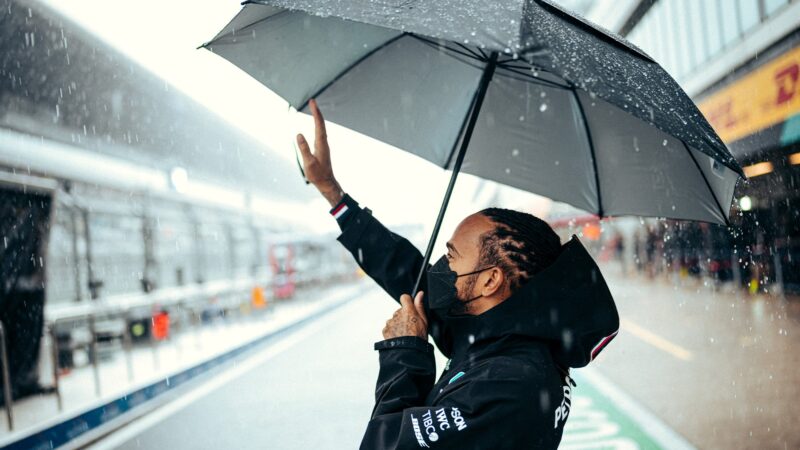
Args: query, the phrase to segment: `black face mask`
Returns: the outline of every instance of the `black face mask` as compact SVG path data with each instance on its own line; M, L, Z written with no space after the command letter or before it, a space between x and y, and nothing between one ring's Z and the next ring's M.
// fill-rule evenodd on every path
M445 254L427 271L428 288L427 297L429 308L438 312L441 316L445 316L449 312L463 310L467 304L481 297L481 295L468 299L464 300L459 299L456 284L457 278L481 272L496 266L491 266L478 270L460 275L450 269Z

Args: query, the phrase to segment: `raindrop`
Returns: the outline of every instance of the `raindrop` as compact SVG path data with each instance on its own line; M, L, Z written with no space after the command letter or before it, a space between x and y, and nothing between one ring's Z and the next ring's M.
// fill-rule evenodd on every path
M545 98L546 96L546 92L544 91L542 91L540 95L541 98Z
M662 143L663 146L667 146L668 144L668 140L666 139L664 139Z
M505 172L506 174L510 174L511 170L510 168L505 168Z
M512 156L516 157L517 156L518 156L520 152L519 151L517 148L513 148L515 149L512 149Z
M475 336L472 334L471 334L468 336L468 340L470 344L474 343L475 340Z
M524 115L520 115L519 117L519 121L521 122L525 120L525 119Z
M554 164L557 166L560 164L560 161L556 160Z
M546 103L542 103L540 106L539 110L542 112L546 111L547 109L547 105Z

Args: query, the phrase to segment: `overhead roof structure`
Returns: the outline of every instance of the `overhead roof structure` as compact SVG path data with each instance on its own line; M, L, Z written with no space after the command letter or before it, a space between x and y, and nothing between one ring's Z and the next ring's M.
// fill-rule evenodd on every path
M167 171L175 167L185 168L192 177L275 198L302 200L310 198L311 192L305 188L296 167L262 143L242 131L87 31L43 4L12 0L0 12L0 127L47 140L64 143L145 166Z

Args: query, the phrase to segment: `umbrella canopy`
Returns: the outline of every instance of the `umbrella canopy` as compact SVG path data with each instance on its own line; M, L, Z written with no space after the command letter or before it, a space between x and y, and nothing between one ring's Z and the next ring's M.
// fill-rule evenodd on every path
M229 60L288 101L295 109L307 112L309 98L315 98L329 120L401 148L445 168L459 170L559 200L601 216L638 215L728 223L733 192L742 170L696 106L667 72L637 47L546 0L513 0L504 2L423 0L270 0L250 3L205 47Z

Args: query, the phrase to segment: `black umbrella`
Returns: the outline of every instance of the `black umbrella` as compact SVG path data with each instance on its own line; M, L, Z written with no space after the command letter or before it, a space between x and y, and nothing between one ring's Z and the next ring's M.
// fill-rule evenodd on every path
M463 171L571 204L601 216L635 215L706 221L727 225L734 188L743 171L695 105L665 70L637 47L546 0L488 2L481 0L268 0L249 3L205 48L226 58L287 100L296 110L308 112L308 99L315 98L329 120L386 142L453 171L422 265L427 266L458 172Z

